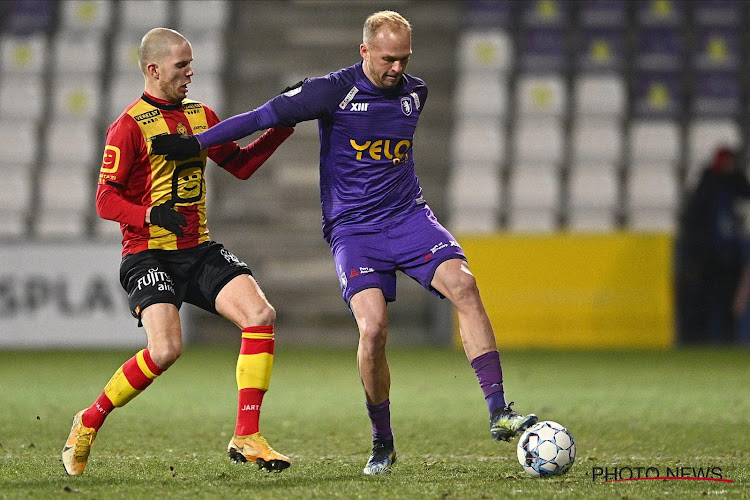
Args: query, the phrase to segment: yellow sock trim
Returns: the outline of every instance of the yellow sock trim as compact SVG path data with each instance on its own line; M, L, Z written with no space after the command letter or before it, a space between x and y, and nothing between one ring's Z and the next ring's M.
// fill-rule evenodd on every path
M242 332L242 338L257 339L269 339L274 338L274 333L260 333L246 332Z
M150 380L154 380L158 375L154 374L149 368L144 358L145 349L138 352L136 356L136 360L139 367L146 377L150 379Z

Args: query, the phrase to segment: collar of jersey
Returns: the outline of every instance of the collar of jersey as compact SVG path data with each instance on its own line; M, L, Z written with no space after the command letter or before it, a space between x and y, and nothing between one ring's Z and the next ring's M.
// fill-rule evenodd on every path
M144 92L141 98L145 101L154 106L160 109L167 110L175 110L182 109L182 103L170 103L166 101L160 100Z

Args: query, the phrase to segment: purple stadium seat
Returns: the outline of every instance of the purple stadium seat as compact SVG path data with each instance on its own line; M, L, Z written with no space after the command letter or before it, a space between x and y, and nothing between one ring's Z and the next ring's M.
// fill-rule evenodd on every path
M693 0L692 4L693 18L695 24L701 26L716 26L739 27L743 24L742 0Z
M683 66L684 48L684 39L679 30L674 28L644 28L639 30L635 54L636 69L647 71L677 71Z
M522 71L538 73L561 72L566 66L566 57L567 35L566 30L554 28L529 28L522 31L519 40L519 63Z
M684 92L679 73L673 72L641 72L634 75L632 102L633 106L633 115L638 118L679 118L684 112Z
M584 27L602 27L621 28L627 25L628 21L627 16L627 6L625 0L586 0L588 1L578 3L578 17L580 25Z
M618 72L624 70L626 62L625 43L625 34L622 28L593 28L582 30L576 39L575 61L577 70L588 72L614 71Z
M740 30L732 28L705 27L698 29L693 46L691 58L694 68L698 70L713 70L736 71L740 69L742 55L740 47Z
M569 20L570 0L528 0L524 2L519 2L521 22L525 27L556 27L560 28L566 26Z
M511 0L469 0L466 4L464 22L467 27L486 27L506 29L510 27L513 3Z
M699 72L694 74L691 101L691 112L693 116L702 117L737 117L741 109L741 85L739 73L735 72Z
M636 21L640 26L663 27L680 27L685 21L686 17L685 8L692 1L676 0L638 0L635 2L636 8Z
M39 32L48 32L52 31L54 24L56 2L52 0L11 0L10 2L6 2L4 14L5 18L3 27L4 31L17 35L26 35Z

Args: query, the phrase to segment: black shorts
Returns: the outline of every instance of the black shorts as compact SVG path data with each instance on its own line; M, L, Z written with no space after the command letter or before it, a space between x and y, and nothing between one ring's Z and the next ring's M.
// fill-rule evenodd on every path
M148 306L158 303L171 303L179 309L183 302L189 303L215 314L215 299L223 287L236 276L246 274L253 276L250 268L218 242L208 241L190 249L170 250L153 249L127 255L122 259L120 270L120 282L128 294L128 301L131 314L140 321L140 314Z

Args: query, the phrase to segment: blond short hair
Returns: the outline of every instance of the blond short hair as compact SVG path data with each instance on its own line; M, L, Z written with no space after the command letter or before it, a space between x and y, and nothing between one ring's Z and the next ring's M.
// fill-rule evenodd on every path
M363 27L363 43L367 44L382 28L386 27L392 31L396 31L404 29L411 33L412 28L408 20L395 11L385 10L371 14L366 20Z
M176 31L168 28L154 28L145 34L138 49L138 59L139 65L144 75L147 74L147 65L153 62L161 62L162 58L167 54L172 46L177 45L189 44L189 42L183 35Z

